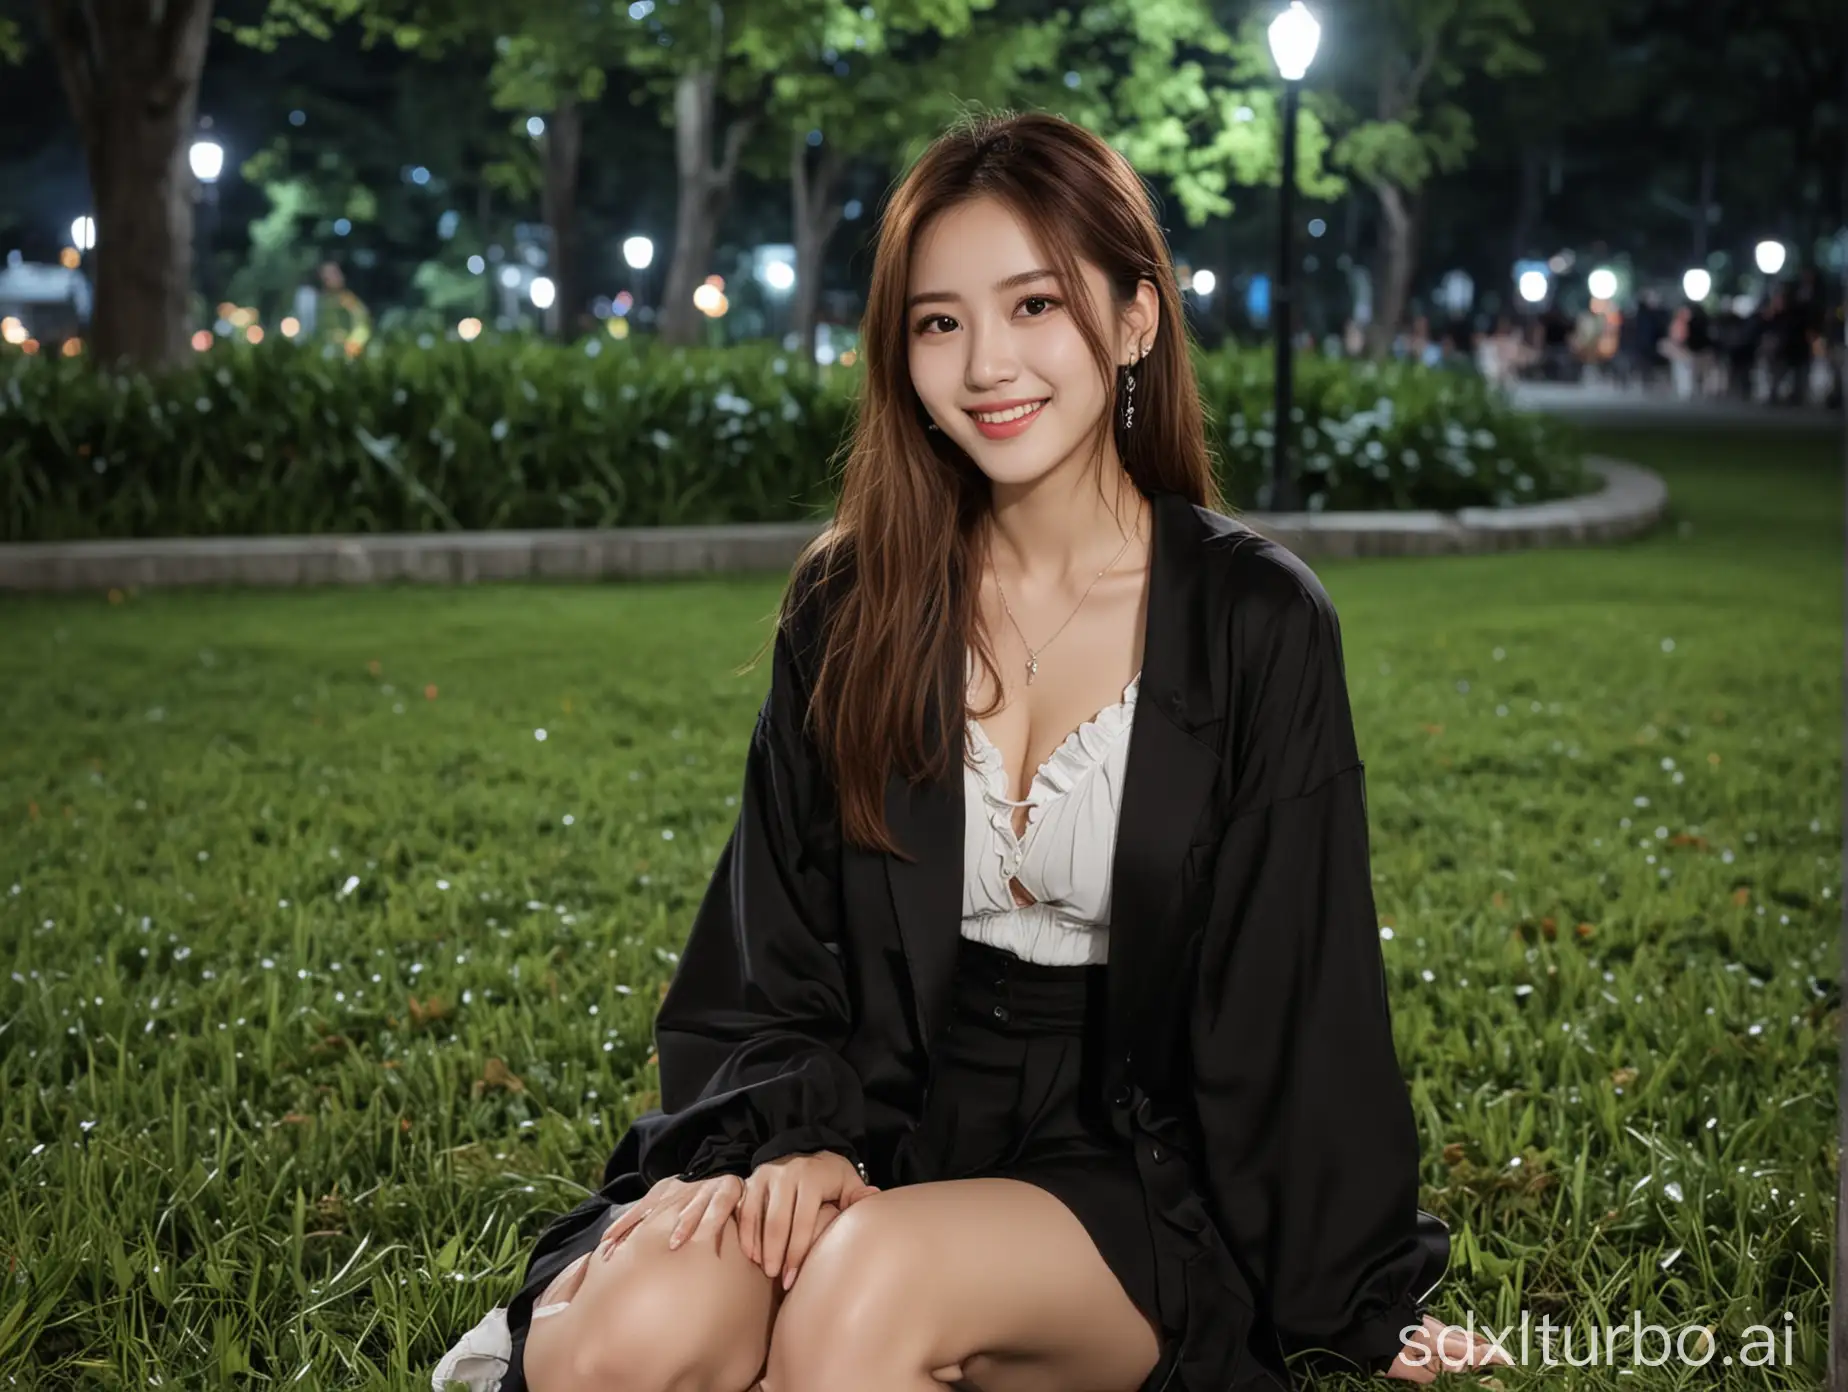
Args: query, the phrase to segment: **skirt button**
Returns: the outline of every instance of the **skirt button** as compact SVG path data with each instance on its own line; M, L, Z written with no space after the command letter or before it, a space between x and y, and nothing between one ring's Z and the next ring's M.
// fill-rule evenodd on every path
M993 1008L993 1014L994 1018L1000 1021L1005 1022L1010 1019L1010 1012L1006 1007L998 1005Z
M1157 1144L1151 1147L1150 1156L1151 1160L1155 1163L1162 1163L1166 1157L1166 1153L1161 1146Z

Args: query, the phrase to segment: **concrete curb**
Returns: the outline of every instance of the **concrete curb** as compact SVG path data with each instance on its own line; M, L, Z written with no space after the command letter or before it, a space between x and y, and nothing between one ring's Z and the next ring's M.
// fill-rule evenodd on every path
M159 539L0 544L0 591L49 592L211 585L266 587L399 582L453 584L490 580L632 578L739 572L788 572L803 545L819 531L821 522L504 532ZM1656 474L1633 464L1593 457L1586 465L1606 480L1601 491L1578 498L1504 509L1480 508L1443 512L1240 514L1245 523L1308 559L1323 557L1448 554L1611 542L1639 535L1656 525L1667 508L1667 488Z

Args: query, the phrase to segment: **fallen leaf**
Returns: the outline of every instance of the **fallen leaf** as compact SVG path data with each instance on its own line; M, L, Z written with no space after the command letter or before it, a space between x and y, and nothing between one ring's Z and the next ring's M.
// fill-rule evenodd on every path
M418 1028L429 1022L444 1018L448 1013L448 1007L439 997L433 996L426 1001L420 1002L414 996L406 998L413 1027Z
M472 1096L479 1097L491 1089L499 1089L516 1093L525 1091L523 1081L509 1069L501 1059L491 1058L485 1062L482 1076L472 1084Z

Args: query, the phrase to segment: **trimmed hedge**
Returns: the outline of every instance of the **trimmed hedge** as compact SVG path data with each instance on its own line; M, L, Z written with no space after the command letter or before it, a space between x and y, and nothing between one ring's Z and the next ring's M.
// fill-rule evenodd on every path
M384 343L354 361L287 343L217 346L171 376L100 373L79 361L0 356L0 540L662 525L799 519L826 511L859 380L854 368L816 367L770 345L683 351L594 340L569 348L526 338L467 343L429 339ZM1441 508L1537 501L1589 490L1571 437L1556 423L1519 414L1476 378L1415 368L1304 359L1297 370L1298 471L1311 509ZM1271 369L1267 353L1230 351L1197 358L1227 496L1237 507L1259 507L1269 464Z

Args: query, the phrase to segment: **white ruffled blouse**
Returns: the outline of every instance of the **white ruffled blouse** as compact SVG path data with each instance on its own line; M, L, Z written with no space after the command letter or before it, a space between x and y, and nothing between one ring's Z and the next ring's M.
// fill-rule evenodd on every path
M1141 673L1123 691L1122 699L1077 727L1039 767L1022 799L1008 799L1005 758L973 716L967 720L965 850L961 933L965 937L1007 950L1028 961L1057 965L1092 965L1107 960L1112 862L1130 733ZM1028 810L1025 832L1016 837L1013 813L1024 805ZM1035 903L1020 906L1009 885L1015 879Z

